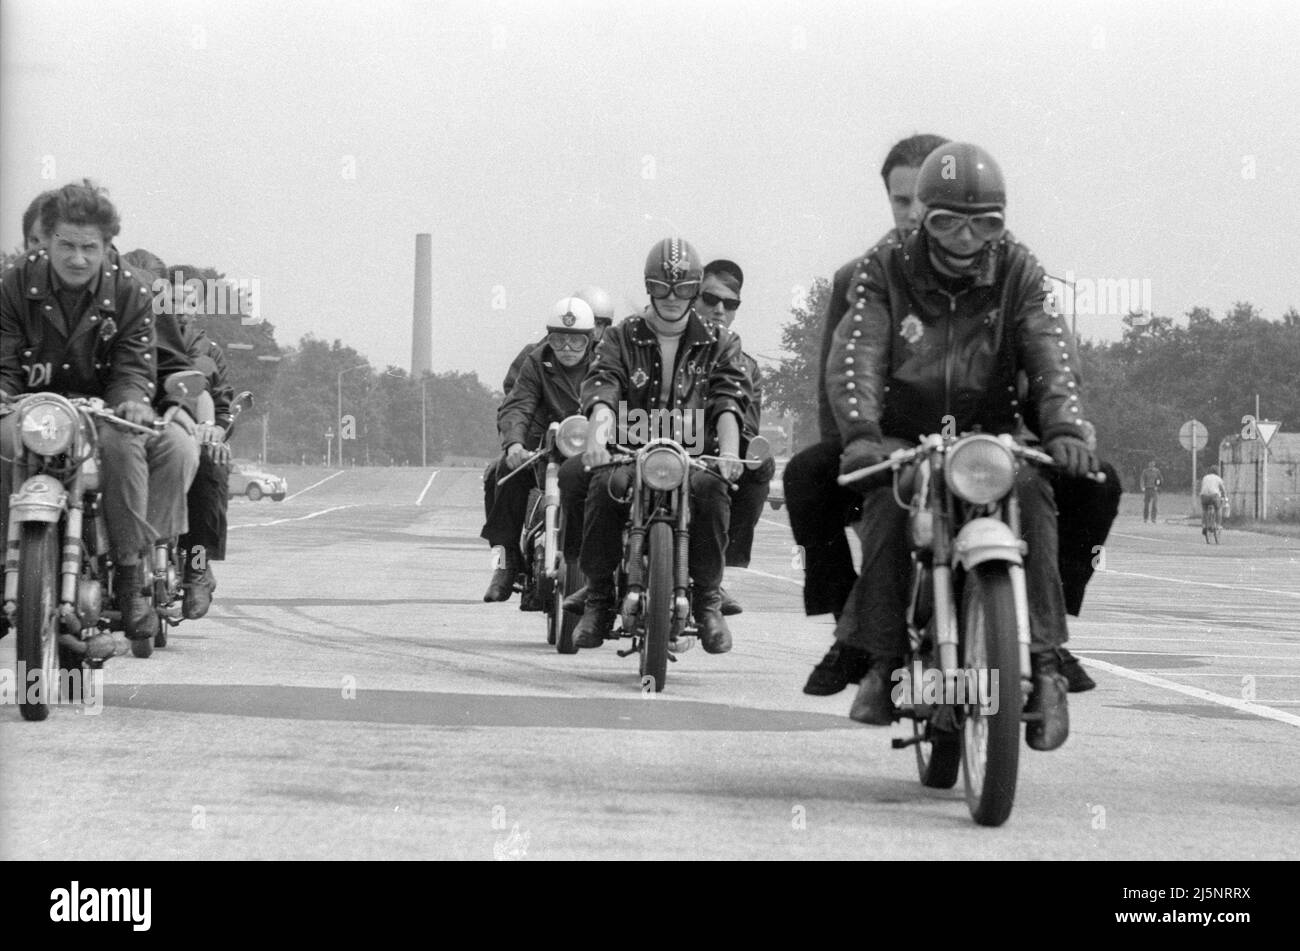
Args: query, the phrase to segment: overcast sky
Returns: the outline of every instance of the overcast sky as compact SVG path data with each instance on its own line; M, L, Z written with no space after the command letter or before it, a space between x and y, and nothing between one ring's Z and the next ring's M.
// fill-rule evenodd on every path
M19 245L21 212L38 192L88 175L108 187L123 216L122 250L145 246L169 262L205 265L260 283L262 310L286 345L307 333L348 343L379 365L410 366L414 233L433 233L434 369L476 370L494 387L520 345L541 335L548 306L584 282L609 288L622 316L642 301L641 264L654 240L678 231L709 257L734 258L748 275L737 325L750 352L773 357L794 293L867 248L891 223L878 170L892 142L918 130L981 143L997 157L1009 182L1008 224L1054 274L1150 282L1154 311L1175 316L1199 304L1221 314L1236 299L1252 300L1271 319L1300 302L1300 5L1290 2L883 3L635 2L426 3L374 0L315 3L0 0L0 243ZM1118 315L1078 317L1081 337L1112 338L1120 328Z

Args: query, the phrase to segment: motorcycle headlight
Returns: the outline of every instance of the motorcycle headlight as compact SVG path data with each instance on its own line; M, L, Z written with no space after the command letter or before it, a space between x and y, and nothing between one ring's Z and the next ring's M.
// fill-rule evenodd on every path
M20 428L22 442L29 451L42 456L52 456L65 452L71 444L77 423L76 411L62 402L49 399L38 399L24 406Z
M1014 486L1015 466L1012 453L993 436L978 434L961 439L949 452L945 470L946 479L949 489L960 498L973 504L982 505L994 502L1008 494Z
M585 450L588 430L588 421L585 416L575 415L567 418L562 422L556 435L556 444L563 457L568 458L581 454Z
M668 448L650 450L644 458L642 465L643 479L650 488L658 490L671 490L681 485L685 470L685 462L675 450Z

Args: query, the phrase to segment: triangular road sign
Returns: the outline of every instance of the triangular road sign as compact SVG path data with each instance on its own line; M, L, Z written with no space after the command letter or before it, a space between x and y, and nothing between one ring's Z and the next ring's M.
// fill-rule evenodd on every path
M1259 420L1256 425L1259 436L1263 443L1267 447L1274 435L1280 427L1280 422Z

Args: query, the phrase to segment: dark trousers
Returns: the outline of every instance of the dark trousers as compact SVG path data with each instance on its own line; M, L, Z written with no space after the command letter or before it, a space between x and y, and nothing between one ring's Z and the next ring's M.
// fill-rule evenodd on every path
M746 468L738 480L738 487L731 496L730 508L729 537L725 555L725 566L747 568L750 564L754 533L769 494L774 465L769 462L763 466L752 469Z
M187 495L187 503L189 531L180 538L181 549L190 565L199 566L192 560L200 548L208 561L221 561L225 559L227 532L229 497L228 487L229 469L227 465L214 463L206 451L200 451L197 473Z
M857 579L845 526L861 504L861 495L838 484L841 448L839 441L822 441L795 454L786 465L783 479L786 505L795 542L802 549L805 574L803 595L806 614L810 616L840 612Z
M611 493L621 499L627 495L633 474L630 466L620 466L589 473L584 471L581 456L566 461L560 468L559 479L567 525L583 525L580 542L576 532L566 532L565 559L576 556L593 592L607 592L623 555L622 533L631 504L615 500ZM690 477L689 557L691 578L697 590L713 590L721 584L730 515L730 496L725 482L708 473L693 470Z
M907 533L908 512L895 504L892 485L871 490L863 500L862 518L858 525L863 548L863 569L836 627L836 638L879 656L903 656L907 650L906 613L911 566ZM1033 467L1023 466L1016 475L1016 491L1020 506L1021 534L1029 549L1024 563L1028 595L1032 652L1046 652L1064 644L1068 637L1064 595L1058 568L1058 540L1056 512L1052 488L1047 478Z
M1148 520L1155 522L1157 518L1158 500L1158 490L1154 489L1146 489L1144 492L1144 522Z
M1119 475L1111 463L1101 462L1098 469L1107 477L1104 483L1099 484L1091 480L1070 478L1054 471L1050 473L1058 512L1059 568L1064 589L1067 614L1079 616L1086 587L1094 572L1100 551L1118 514L1122 492Z
M519 473L500 486L496 486L496 480L510 473L504 465L504 455L486 471L486 484L491 486L490 505L485 523L480 535L493 547L504 546L509 557L517 556L520 552L519 544L527 512L527 503L530 490L537 487L536 476L532 471Z

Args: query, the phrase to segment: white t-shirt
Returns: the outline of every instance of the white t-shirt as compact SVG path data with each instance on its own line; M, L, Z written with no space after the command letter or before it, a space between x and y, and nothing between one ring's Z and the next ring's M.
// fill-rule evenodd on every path
M1213 472L1203 477L1200 487L1200 496L1205 497L1213 497L1217 498L1226 495L1225 487L1221 478Z

